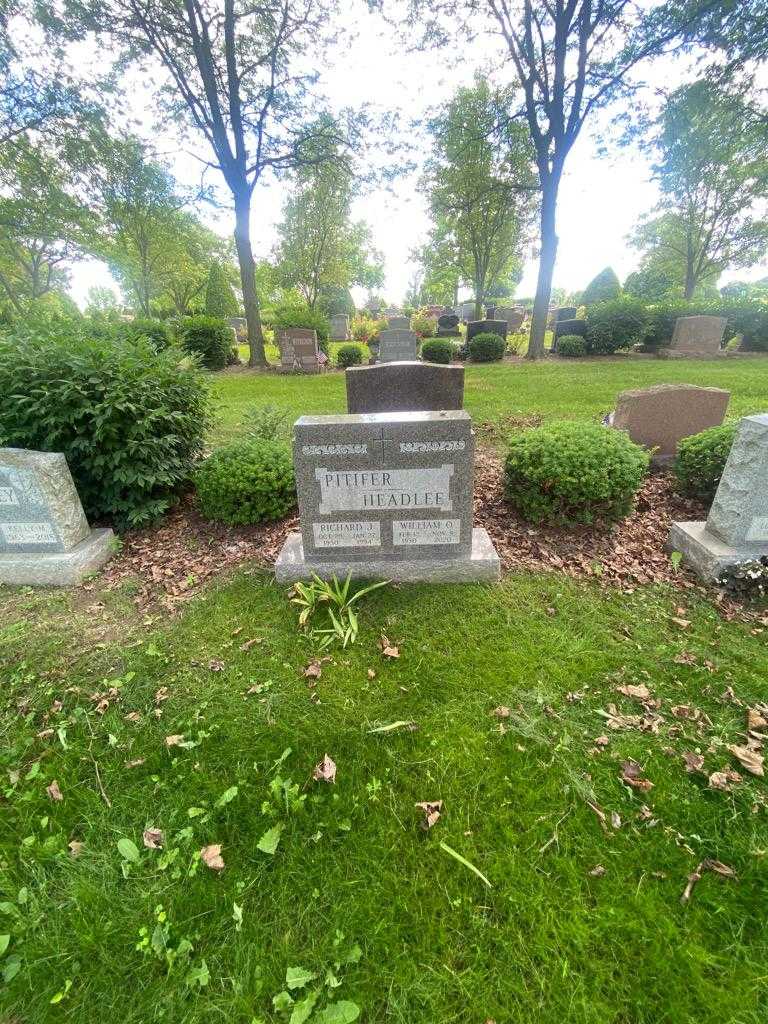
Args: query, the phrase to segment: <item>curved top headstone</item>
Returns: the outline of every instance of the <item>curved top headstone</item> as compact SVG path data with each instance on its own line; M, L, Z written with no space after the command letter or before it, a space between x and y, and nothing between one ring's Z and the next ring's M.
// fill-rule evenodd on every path
M371 366L352 367L346 370L347 410L349 414L414 411L459 410L463 408L464 377L464 366L456 366L408 361L404 362L381 363Z

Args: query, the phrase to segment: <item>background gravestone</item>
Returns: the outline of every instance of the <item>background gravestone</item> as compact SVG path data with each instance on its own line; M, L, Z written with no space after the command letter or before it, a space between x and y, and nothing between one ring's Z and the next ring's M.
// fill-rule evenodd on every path
M388 328L394 330L410 330L410 318L402 315L396 315L388 317Z
M584 319L568 319L556 321L554 325L553 342L552 349L556 352L557 342L561 337L572 335L581 337L586 339L587 335L587 321Z
M522 326L525 316L524 311L516 307L505 307L503 306L496 309L496 317L506 321L510 333L517 333Z
M482 333L492 333L501 336L506 342L508 326L506 320L499 320L488 319L480 321L472 321L467 326L467 333L466 337L467 343L476 335Z
M378 358L380 362L411 361L416 359L418 346L418 339L416 333L405 329L388 329L380 332L378 336Z
M463 409L464 367L409 361L401 362L380 363L374 366L350 367L345 373L348 413L355 414L418 410Z
M438 317L437 326L437 337L461 337L461 333L458 328L459 320L459 316L452 310L448 310Z
M288 583L311 575L404 580L425 580L453 582L499 578L499 559L485 530L472 528L474 461L474 438L469 415L463 411L440 411L338 416L304 416L294 424L294 456L301 531L288 536L275 567L277 580Z
M681 439L722 423L727 409L730 392L716 388L706 388L685 384L660 384L646 389L628 390L619 394L615 410L607 419L607 425L625 431L634 442L656 450L652 456L652 462L657 465L669 463L674 459Z
M670 346L669 351L673 353L716 354L720 351L727 323L726 318L714 316L691 316L678 318L675 322L672 340Z
M336 341L345 341L350 340L351 336L349 326L349 317L345 314L335 314L330 317L330 339Z
M0 447L0 584L67 586L78 583L87 575L97 570L110 557L112 533L110 529L90 530L64 455L60 453L39 452Z
M281 373L293 372L320 373L323 367L323 361L319 350L316 332L310 329L296 328L278 329L277 339L281 357Z
M672 524L668 545L669 549L681 552L686 560L703 579L716 579L728 565L768 554L768 413L742 418L706 522L676 522Z

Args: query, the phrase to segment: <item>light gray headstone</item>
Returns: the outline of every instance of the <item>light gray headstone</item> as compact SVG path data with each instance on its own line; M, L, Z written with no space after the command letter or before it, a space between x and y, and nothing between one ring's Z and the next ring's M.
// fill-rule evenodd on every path
M669 351L696 354L715 354L719 352L721 347L727 322L726 318L704 315L677 318Z
M379 350L378 360L383 363L389 362L415 360L417 356L418 340L417 336L414 332L404 329L388 329L380 332L378 336Z
M346 314L335 314L330 317L330 339L336 341L345 341L350 339L349 318Z
M668 549L682 553L685 559L703 579L716 579L728 566L768 554L768 413L742 418L706 523L701 521L675 522L671 526Z
M60 453L40 452L2 447L0 451L0 583L65 585L79 581L85 574L98 568L109 555L108 539L113 535L111 530L91 531L87 521L64 455Z
M311 573L379 577L404 580L417 579L454 580L498 578L498 558L484 531L472 529L474 438L469 415L463 411L444 411L301 417L294 426L294 463L302 534L290 536L276 565L277 579L288 581Z
M410 318L402 315L388 316L388 328L394 330L410 330Z

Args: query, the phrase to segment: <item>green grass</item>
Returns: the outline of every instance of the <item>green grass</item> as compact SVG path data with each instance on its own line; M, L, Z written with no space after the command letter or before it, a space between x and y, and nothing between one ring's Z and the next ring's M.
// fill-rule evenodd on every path
M0 1020L22 1022L287 1021L271 1007L289 968L302 967L320 977L356 943L360 960L333 970L343 982L332 996L356 1003L368 1024L411 1024L542 1021L575 1024L762 1024L765 1019L768 832L764 781L748 777L731 795L707 790L705 777L686 776L679 753L699 747L709 772L731 762L723 744L738 741L744 710L718 698L729 685L744 702L764 699L768 660L764 636L722 621L704 600L688 604L686 633L671 622L680 595L660 588L610 595L551 576L515 576L500 586L386 588L362 604L360 643L324 665L315 703L301 671L313 650L298 634L284 592L262 574L245 572L196 600L176 623L89 645L80 636L94 612L67 617L68 595L5 595L0 630L4 796L0 883L8 956L21 957L19 974L0 991ZM598 712L613 700L627 713L637 708L614 690L618 682L644 681L663 702L661 734L609 731ZM706 856L734 867L738 882L706 874L686 907L679 900L688 873ZM656 786L646 795L619 782L620 762L631 755ZM670 705L688 703L707 713L713 725L703 734L669 716ZM304 806L290 812L269 794L276 776L295 784ZM414 802L443 799L443 816L430 832L420 830ZM336 785L311 782L312 768L326 752L338 763ZM220 842L226 868L219 875L200 864L199 849ZM123 876L117 842L127 837L140 848L139 861ZM257 841L275 823L285 826L275 855L259 852ZM621 816L622 828L603 831L587 800ZM144 850L141 837L146 826L165 830L166 851ZM386 662L376 646L381 628L400 648L400 660ZM111 595L106 613L129 626L129 599ZM159 906L168 919L155 938L160 955L136 947L155 931ZM441 848L443 841L490 879L491 889ZM91 696L112 686L120 696L100 715ZM194 949L168 969L163 942L174 951L185 938ZM394 720L413 720L418 731L369 732ZM204 962L210 979L204 988L184 979ZM500 704L513 710L504 733L490 711ZM166 749L164 736L181 733L194 747ZM612 737L604 753L589 753L601 732ZM60 803L45 796L54 778L65 797ZM674 663L681 650L697 655L695 666ZM71 839L85 844L77 859L66 850ZM244 654L239 645L256 635L263 641ZM653 823L638 815L644 802L653 810ZM221 807L216 802L235 785L238 793ZM241 930L232 916L235 903L243 909ZM155 703L158 688L168 687L169 700ZM605 877L588 874L601 863Z
M685 383L725 388L731 392L729 419L765 410L768 399L768 360L641 360L621 358L569 362L513 363L467 366L465 384L465 406L476 422L502 423L505 417L539 413L549 418L597 419L612 409L619 391L662 383ZM285 408L293 419L303 414L345 412L344 374L337 372L314 376L245 373L215 376L215 390L221 402L221 419L216 436L220 441L236 437L246 409L251 405L270 402Z

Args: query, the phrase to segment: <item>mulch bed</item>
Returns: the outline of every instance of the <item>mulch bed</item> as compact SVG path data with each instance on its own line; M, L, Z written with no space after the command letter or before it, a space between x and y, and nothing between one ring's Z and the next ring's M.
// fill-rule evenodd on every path
M501 458L490 448L479 447L476 454L475 525L486 527L496 546L505 572L546 570L560 572L575 579L591 578L601 585L630 591L643 584L666 582L687 590L698 586L686 572L676 572L664 546L672 520L703 519L707 510L699 503L677 495L669 473L649 475L638 495L635 513L614 527L584 527L573 529L534 526L521 520L503 498ZM298 529L297 516L264 526L232 528L205 521L197 514L192 496L186 496L158 527L134 531L125 536L123 550L108 563L99 581L88 589L113 589L128 581L138 588L133 601L141 611L159 606L172 613L211 579L248 561L271 569L288 532Z

